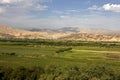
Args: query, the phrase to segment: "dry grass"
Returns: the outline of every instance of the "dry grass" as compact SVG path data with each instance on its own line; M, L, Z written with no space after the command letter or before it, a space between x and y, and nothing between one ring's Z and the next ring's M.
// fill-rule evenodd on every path
M118 53L111 53L107 54L108 59L109 58L116 59L120 60L120 54Z

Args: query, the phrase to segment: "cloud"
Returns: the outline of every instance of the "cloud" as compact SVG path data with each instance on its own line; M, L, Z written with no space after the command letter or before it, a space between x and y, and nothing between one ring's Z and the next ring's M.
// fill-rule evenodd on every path
M0 3L10 3L12 1L10 0L1 0Z
M87 8L90 10L101 10L101 7L95 6L97 5L92 5L94 6Z
M62 15L59 17L62 19L66 19L70 18L70 16L66 16Z
M53 16L52 17L50 16L51 17L39 18L31 17L31 15L25 16L27 15L23 16L16 17L10 18L0 17L0 24L2 25L6 25L15 27L24 28L30 28L28 29L33 28L53 28L68 27L80 27L95 28L99 28L114 29L120 29L119 24L120 26L119 20L120 22L120 18L119 18L120 16L116 17L116 15L112 16L109 16L109 19L108 16L97 15L91 14L93 15L85 15L81 17L68 16L64 15L58 16L59 17Z
M61 14L66 15L77 14L81 12L81 10L70 9L68 10L61 10L63 11L57 10L53 10L52 12L56 14Z
M5 9L1 8L0 9L0 13L4 13L5 11Z
M1 0L0 3L6 4L10 4L11 3L24 1L25 0Z
M94 10L103 11L107 11L116 12L120 12L120 4L111 4L107 3L109 4L104 4L103 6L99 7L95 5L92 5L94 6L87 8L90 10Z
M88 8L90 10L98 10L103 12L103 14L93 13L89 13L89 11L85 9L66 9L68 10L62 9L58 10L56 9L57 7L55 9L53 8L49 9L49 6L46 5L46 1L47 2L52 0L0 0L0 24L3 25L13 26L21 28L29 28L38 27L42 28L47 27L47 28L52 27L50 28L61 27L75 27L73 26L82 27L93 27L110 28L114 29L114 28L118 29L120 24L118 21L120 21L119 16L120 18L120 15L115 13L108 15L104 15L104 11L108 11L117 12L112 10L111 11L111 7L110 8L106 8L105 4L101 6L94 5ZM112 6L114 4L110 4L107 6ZM44 10L48 10L49 11L47 11ZM117 3L116 5L118 5ZM109 15L109 19L108 17ZM5 14L2 14L3 13Z
M39 11L45 10L49 7L45 5L38 5L34 7L36 11L37 10L41 10Z
M0 3L10 3L10 0L1 0Z
M68 10L65 12L74 13L79 13L81 11L79 10Z
M103 4L103 9L106 11L119 12L120 12L120 4L105 4L104 6Z
M17 13L18 16L20 13L20 16L22 12L23 13L25 14L29 12L36 11L41 11L49 9L48 8L48 6L43 3L45 2L52 1L50 0L0 0L0 7L4 7L5 8L7 13L12 14L12 15ZM2 10L1 11L2 13Z

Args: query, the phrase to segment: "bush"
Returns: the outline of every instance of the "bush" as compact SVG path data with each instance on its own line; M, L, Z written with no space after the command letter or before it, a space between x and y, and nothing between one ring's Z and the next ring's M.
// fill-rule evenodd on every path
M16 55L16 53L12 52L14 53L9 53L9 55Z
M17 54L13 52L11 53L4 53L4 52L0 54L4 55L8 55L15 56Z
M120 72L115 71L111 68L113 67L105 66L99 66L101 65L95 66L91 66L91 65L87 67L83 67L81 68L77 66L71 65L66 66L62 67L58 66L50 65L46 67L45 66L45 71L43 68L39 67L35 67L28 69L30 68L21 67L17 67L19 68L14 69L7 67L0 67L0 80L119 80L120 78Z
M38 80L40 76L40 75L44 73L44 69L40 67L35 67L31 69L26 68L21 66L22 67L19 67L15 69L4 67L0 67L0 80Z
M57 49L56 53L63 53L61 52L71 51L73 49L71 48L62 48L58 50Z
M11 74L13 71L14 70L8 67L4 67L0 66L0 80L10 80L11 78Z

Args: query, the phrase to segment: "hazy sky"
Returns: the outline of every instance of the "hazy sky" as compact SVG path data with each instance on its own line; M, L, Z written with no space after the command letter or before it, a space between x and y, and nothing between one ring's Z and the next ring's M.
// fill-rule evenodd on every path
M120 31L120 0L0 0L0 25L4 25L9 26L21 28L52 28L69 27L77 27L98 28L115 29L119 29Z

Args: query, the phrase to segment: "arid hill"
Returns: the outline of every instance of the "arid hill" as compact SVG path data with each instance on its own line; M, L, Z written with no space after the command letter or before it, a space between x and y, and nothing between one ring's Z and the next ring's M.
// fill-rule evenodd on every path
M9 27L4 26L0 26L0 38L20 38L35 39L61 39L65 40L63 39L68 40L77 40L92 41L120 41L120 35L119 35L120 33L118 32L108 30L101 30L97 29L97 30L95 29L91 30L93 29L89 30L91 29L83 29L85 30L78 28L62 28L57 30L53 30L45 29L36 31L37 29L33 31L32 30L28 31L30 30L24 30L16 29ZM113 32L113 34L111 33Z
M49 32L43 31L39 32L35 31L34 32L32 31L24 30L16 29L9 27L4 26L0 26L0 37L3 38L22 38L35 39L56 39L60 37L63 37L69 35L68 33L62 33L58 32L60 33Z

